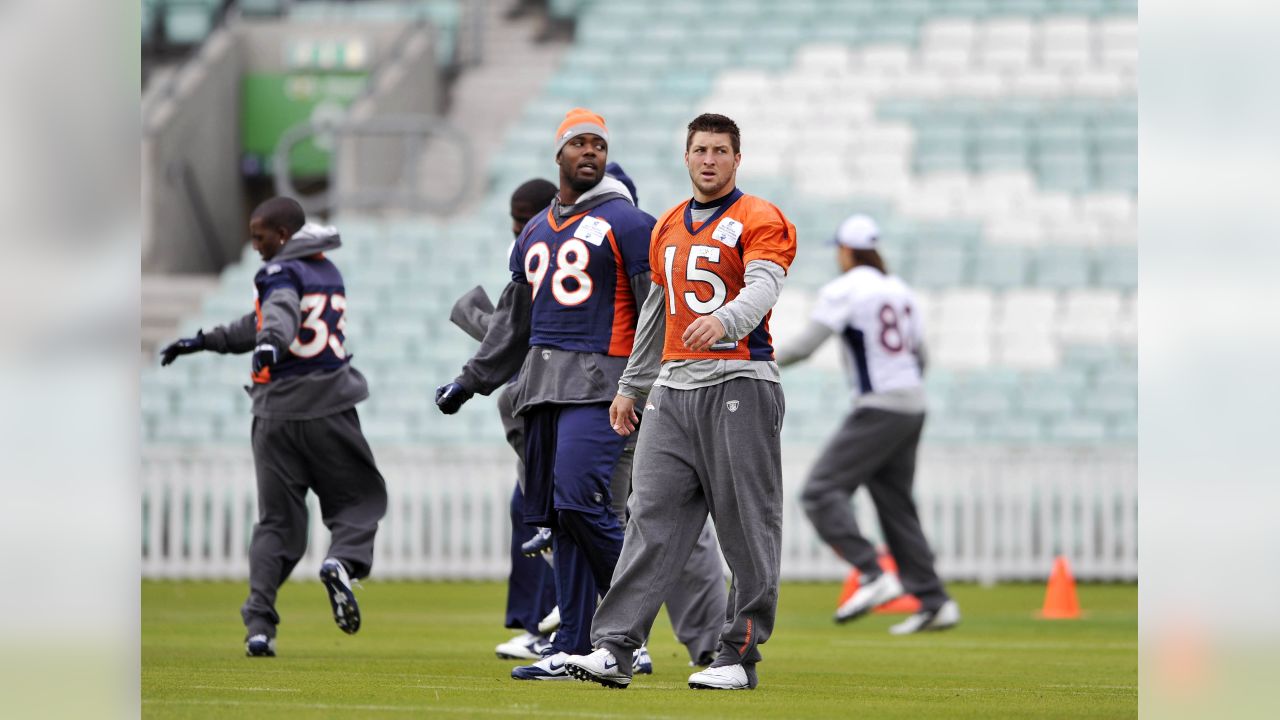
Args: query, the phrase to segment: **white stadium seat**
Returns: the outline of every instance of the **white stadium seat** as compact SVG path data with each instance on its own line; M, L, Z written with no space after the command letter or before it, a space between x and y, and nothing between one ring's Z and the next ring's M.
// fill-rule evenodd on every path
M1100 290L1082 290L1067 293L1058 326L1058 335L1060 340L1066 343L1105 343L1113 341L1120 322L1121 300L1120 295L1114 291Z

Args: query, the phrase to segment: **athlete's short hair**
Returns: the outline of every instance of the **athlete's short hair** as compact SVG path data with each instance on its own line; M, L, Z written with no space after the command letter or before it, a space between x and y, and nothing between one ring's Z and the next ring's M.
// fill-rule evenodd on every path
M513 193L510 200L512 206L520 205L527 206L529 213L535 213L551 204L552 200L558 192L558 188L552 183L544 179L536 178L527 181L518 187Z
M251 218L256 218L271 227L284 227L291 235L299 231L305 223L305 214L300 204L292 198L281 196L277 196L269 199L258 205L251 214Z
M725 133L730 135L732 149L735 154L740 153L740 131L736 123L726 116L713 113L705 113L693 119L687 126L686 151L690 149L693 136L697 132Z

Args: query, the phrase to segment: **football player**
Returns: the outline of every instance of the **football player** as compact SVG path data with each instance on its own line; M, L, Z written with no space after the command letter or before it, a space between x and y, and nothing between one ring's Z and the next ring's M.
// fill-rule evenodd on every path
M279 615L274 607L278 589L303 555L307 545L308 514L304 499L309 489L319 497L322 520L331 533L331 545L319 571L337 626L351 635L360 630L361 618L351 579L367 577L372 567L374 537L387 505L386 487L361 428L355 405L369 397L365 378L352 365L344 345L347 299L341 272L325 255L341 246L335 228L306 223L302 207L292 198L275 197L254 209L249 225L252 244L265 262L254 278L255 310L231 323L173 342L162 351L162 365L167 366L179 356L204 350L221 353L252 353L252 438L257 483L259 516L250 543L250 593L241 611L246 630L246 653L251 656L274 656Z
M933 554L922 530L912 494L916 457L926 412L922 375L924 363L923 327L912 290L899 278L889 272L878 251L879 229L872 218L857 213L841 223L833 240L841 275L821 288L810 322L793 345L778 352L780 366L806 359L831 335L841 338L851 376L853 409L820 456L808 478L801 498L807 515L820 536L845 560L860 570L860 588L836 610L834 621L844 624L907 592L920 599L921 610L889 629L895 636L954 627L961 615L935 571ZM874 546L860 534L850 504L852 494L864 484L872 497L887 544L899 570L899 575L881 571Z
M662 601L678 577L710 514L733 579L718 651L710 667L689 677L691 689L748 689L757 686L758 647L772 635L778 594L782 509L780 432L785 404L768 328L769 316L796 251L796 229L775 205L736 188L736 171L741 161L740 134L735 122L723 115L703 114L687 127L685 162L693 187L693 197L668 210L656 223L649 251L654 286L644 305L636 344L609 411L616 433L629 436L637 427L636 402L647 396L637 447L626 537L613 585L598 609L592 627L593 652L565 660L573 676L612 687L627 687L632 679L631 652L644 640Z

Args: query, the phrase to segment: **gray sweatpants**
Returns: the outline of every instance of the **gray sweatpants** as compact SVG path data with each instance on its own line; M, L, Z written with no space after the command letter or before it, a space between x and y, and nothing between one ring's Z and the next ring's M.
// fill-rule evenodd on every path
M680 580L691 553L705 530L709 511L733 579L714 666L758 663L761 658L758 647L770 637L776 613L780 559L782 508L782 483L779 435L785 407L780 384L740 377L709 387L686 390L654 387L640 429L624 545L610 589L597 610L592 627L593 646L609 648L625 672L630 672L631 652L646 639L661 604Z
M934 557L922 530L912 493L917 450L925 418L925 413L911 414L871 408L859 408L849 415L823 452L811 472L802 495L804 509L819 535L844 559L866 574L873 576L880 574L876 549L859 531L851 506L851 497L858 487L866 485L875 505L884 536L898 569L905 591L919 597L923 610L935 610L947 601L948 596L934 568Z
M322 519L332 536L328 556L343 561L353 578L367 577L372 567L374 536L387 507L386 485L376 466L371 450L362 433L355 408L335 414L310 420L289 421L254 418L251 434L257 481L259 518L253 529L250 550L250 592L241 612L249 636L262 633L274 638L280 619L274 606L278 589L306 551L308 536L308 515L305 500L308 489L314 491L319 500Z
M678 641L687 648L691 661L699 662L705 654L715 654L724 618L724 610L728 601L728 591L723 572L723 565L711 522L706 522L676 584L666 596L665 603L670 621ZM626 509L632 486L632 480L638 432L625 447L611 479L611 492L613 496L613 510L618 516L623 527L627 526Z

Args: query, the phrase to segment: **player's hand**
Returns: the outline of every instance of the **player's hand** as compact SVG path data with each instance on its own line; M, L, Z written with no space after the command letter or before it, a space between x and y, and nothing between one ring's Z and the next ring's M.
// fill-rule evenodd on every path
M254 374L260 373L265 368L273 366L277 361L277 351L275 347L268 343L261 343L254 349L252 357L252 370Z
M618 395L614 399L609 409L611 426L620 436L625 437L633 433L639 420L635 410L636 399Z
M452 382L437 388L435 399L436 404L442 413L449 415L457 413L463 404L472 397L473 393L457 382Z
M194 337L188 338L182 338L172 343L163 349L161 353L161 365L166 366L172 363L178 356L195 353L203 350L205 345L205 340L202 331L198 331Z
M687 348L693 351L701 351L706 350L726 336L726 331L721 321L713 315L705 315L697 319L688 325L682 336L682 341Z

